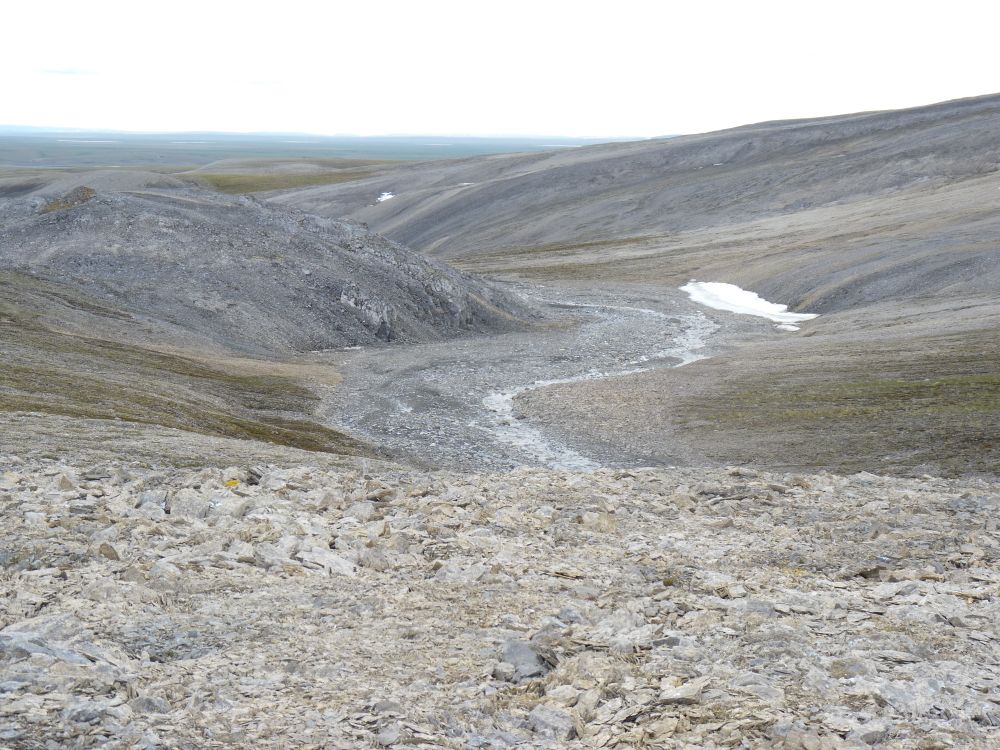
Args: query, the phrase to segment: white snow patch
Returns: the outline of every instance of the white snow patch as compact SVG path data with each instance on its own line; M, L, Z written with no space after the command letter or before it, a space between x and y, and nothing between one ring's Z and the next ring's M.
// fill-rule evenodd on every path
M787 312L787 305L773 303L763 299L755 293L731 284L719 282L698 282L693 280L679 289L688 294L692 301L712 308L742 314L762 317L777 323L780 330L798 330L796 323L817 318L816 314Z
M391 192L386 191L381 193L377 200L378 203L384 202L393 198L397 197Z
M315 350L310 350L310 353L317 354L325 354L333 352L340 352L361 350L363 348L358 345L340 347Z

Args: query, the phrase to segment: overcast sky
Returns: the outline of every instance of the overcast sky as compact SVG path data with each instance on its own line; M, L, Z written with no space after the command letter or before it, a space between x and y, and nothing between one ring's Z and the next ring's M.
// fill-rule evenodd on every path
M288 131L333 134L515 134L585 136L644 136L700 132L757 121L902 107L1000 91L1000 4L994 0L934 2L877 0L824 2L638 2L467 1L235 2L173 0L164 3L45 0L4 4L0 67L0 124L146 130Z

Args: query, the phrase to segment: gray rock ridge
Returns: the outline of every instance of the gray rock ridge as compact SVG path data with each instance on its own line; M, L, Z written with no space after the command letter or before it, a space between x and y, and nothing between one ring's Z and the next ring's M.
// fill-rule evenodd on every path
M999 484L987 480L774 474L744 468L601 470L587 474L535 469L499 474L430 473L394 467L330 469L307 465L175 469L104 463L93 466L0 456L0 581L0 742L5 747L412 747L915 748L995 747L1000 716L1000 679L996 603L1000 581Z
M85 184L56 197L44 187L25 197L0 203L0 267L28 272L136 315L175 326L213 345L242 351L287 353L398 341L414 342L438 340L458 335L512 330L527 325L535 313L517 295L411 252L353 222L326 219L266 204L249 197L230 197L191 187L154 186L118 191L121 175L106 190L102 173L94 173L93 188Z

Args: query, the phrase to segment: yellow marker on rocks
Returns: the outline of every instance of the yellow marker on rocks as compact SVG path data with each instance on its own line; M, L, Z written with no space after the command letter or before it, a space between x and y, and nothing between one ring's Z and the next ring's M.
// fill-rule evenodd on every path
M239 480L233 479L225 481L225 486L231 488L235 487L239 485Z

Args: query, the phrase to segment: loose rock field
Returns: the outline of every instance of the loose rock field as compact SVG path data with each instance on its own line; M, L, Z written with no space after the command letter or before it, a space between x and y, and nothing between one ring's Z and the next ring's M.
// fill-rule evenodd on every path
M867 475L774 475L741 469L600 471L585 474L526 468L502 475L264 467L157 471L127 466L73 466L9 458L0 461L0 562L0 747L416 747L439 748L572 747L983 748L1000 744L1000 647L997 640L1000 485L983 480L890 479Z

